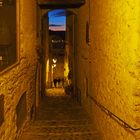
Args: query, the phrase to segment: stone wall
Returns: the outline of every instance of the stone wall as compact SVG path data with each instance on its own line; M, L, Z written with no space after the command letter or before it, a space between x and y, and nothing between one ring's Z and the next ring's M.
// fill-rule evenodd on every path
M94 0L86 1L86 5L82 6L79 11L78 18L79 23L78 24L79 29L78 34L78 48L77 52L78 54L77 58L78 63L77 67L78 71L78 85L82 93L82 102L88 112L90 112L96 123L97 127L100 131L102 135L104 140L134 140L135 138L134 134L137 134L133 131L130 131L126 129L102 111L100 109L91 99L94 98L102 105L127 123L134 128L140 128L139 120L139 116L140 111L139 106L140 101L139 94L139 86L140 88L139 79L139 63L140 59L139 46L139 29L140 17L139 10L140 12L139 0L128 0L126 1L122 0L118 1L106 0L100 0L98 1ZM88 30L86 30L86 24L89 23L89 35L90 43L86 42L86 32L88 36Z
M19 52L19 56L18 61L20 62L9 70L7 70L3 73L0 76L0 95L4 95L4 121L0 127L0 139L3 140L15 140L19 132L20 131L17 131L16 121L17 117L16 112L16 108L21 96L26 92L27 108L27 114L25 122L30 119L30 113L33 102L35 90L35 79L36 59L36 53L35 49L36 45L36 2L33 0L17 0L17 29L17 39L19 44L18 47Z

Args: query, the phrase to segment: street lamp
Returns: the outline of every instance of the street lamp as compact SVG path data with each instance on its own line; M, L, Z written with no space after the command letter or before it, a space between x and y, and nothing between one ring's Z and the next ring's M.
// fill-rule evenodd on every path
M58 59L54 58L52 60L54 64L58 61L56 60Z

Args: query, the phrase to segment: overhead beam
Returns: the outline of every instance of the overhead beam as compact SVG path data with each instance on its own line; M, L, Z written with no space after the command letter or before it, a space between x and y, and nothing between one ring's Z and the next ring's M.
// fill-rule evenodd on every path
M85 4L85 0L38 0L38 4L42 9L46 9L61 8L78 8L84 4Z

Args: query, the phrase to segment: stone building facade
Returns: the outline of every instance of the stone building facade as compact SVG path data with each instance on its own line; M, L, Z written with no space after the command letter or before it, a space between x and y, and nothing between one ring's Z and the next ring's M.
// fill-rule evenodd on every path
M0 131L0 139L3 140L15 140L18 135L22 129L23 125L32 117L31 113L33 109L35 92L35 81L36 65L37 61L36 48L36 2L33 0L27 1L29 0L16 0L16 8L17 14L16 12L17 32L17 45L18 55L17 62L9 68L6 69L0 73L0 95L1 99L4 98L1 101L1 108L3 105L3 110L1 109L0 108L1 112L0 117L4 116L2 122L1 120Z
M140 128L139 118L140 114L139 104L140 102L139 89L140 85L139 78L139 62L140 58L139 47L140 39L139 41L140 22L139 13L140 11L139 0L130 0L126 1L122 0L118 1L106 0L98 0L100 1L92 0L87 0L86 4L79 9L78 18L78 45L76 55L77 53L77 68L78 74L77 78L78 83L78 87L81 91L81 95L82 103L91 115L95 122L97 127L100 131L104 140L130 140L139 139L138 135L139 131L126 128L126 126L120 119L135 129ZM89 41L90 42L86 41L86 37L89 37ZM117 117L113 116L116 115Z

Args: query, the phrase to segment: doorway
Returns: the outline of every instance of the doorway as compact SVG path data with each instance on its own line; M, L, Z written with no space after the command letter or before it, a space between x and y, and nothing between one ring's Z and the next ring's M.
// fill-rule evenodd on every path
M43 39L42 43L44 52L44 66L42 74L44 78L43 79L44 86L46 89L51 88L66 88L64 87L70 86L75 87L76 81L75 83L76 75L75 77L76 65L75 57L76 45L76 26L77 21L75 12L72 11L74 10L64 9L52 9L54 10L49 10L44 14L42 22L43 22L42 26L42 35Z
M64 81L65 77L64 74L65 50L66 32L66 10L64 9L55 9L57 10L52 10L48 12L49 24L48 29L49 33L49 46L49 63L48 67L50 67L48 70L46 67L46 72L49 73L48 71L50 70L50 75L47 74L46 75L46 86L49 81L47 81L49 79L51 80L51 88L56 88L65 86L64 85ZM50 78L47 79L48 76L49 77L50 76Z

